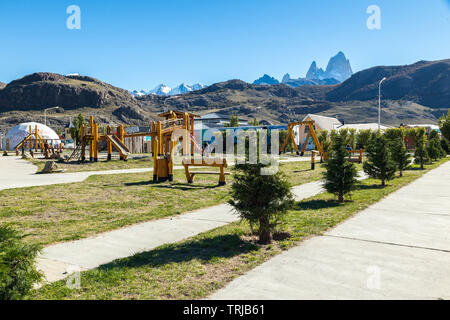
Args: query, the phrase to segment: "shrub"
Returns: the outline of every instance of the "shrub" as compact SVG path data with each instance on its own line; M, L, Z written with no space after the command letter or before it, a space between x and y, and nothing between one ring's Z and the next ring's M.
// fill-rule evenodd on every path
M386 138L388 142L388 143L396 141L399 138L404 138L404 136L405 134L403 129L401 128L389 128L385 130L384 135Z
M444 151L446 154L450 154L450 146L448 142L445 138L442 138L441 141L441 146Z
M344 197L349 194L355 189L357 182L357 170L355 165L347 160L348 156L346 148L346 141L342 135L338 135L333 142L332 147L332 151L327 162L324 165L327 171L324 174L325 181L324 186L327 191L337 196L340 203L344 202Z
M372 130L370 129L364 129L366 130L361 130L357 133L356 137L357 145L358 143L358 148L363 149L364 149L369 145L371 138L372 134Z
M446 154L441 145L441 143L437 131L433 130L430 134L429 140L427 144L427 152L430 158L436 160L437 160L445 156Z
M69 132L72 137L77 145L81 143L81 129L80 129L82 125L86 125L85 119L84 118L82 114L81 113L74 119L73 124L74 125L73 127L69 129Z
M22 237L15 231L7 227L0 226L0 300L17 300L22 298L32 289L34 284L40 281L42 276L36 269L34 265L35 260L39 251L38 246L25 244L22 241Z
M449 142L450 140L450 108L447 115L447 116L442 115L442 116L439 120L439 127L442 134Z
M399 174L401 178L403 175L403 171L409 166L411 157L406 148L404 141L402 137L397 137L391 144L391 148L390 146L392 157L392 158L396 164L399 171Z
M327 130L322 130L318 136L318 139L323 149L323 152L327 152L327 154L330 150L331 143L329 135Z
M386 181L392 180L394 177L396 169L396 165L391 156L386 138L383 136L377 136L373 141L367 148L367 156L368 160L363 163L363 169L371 178L380 179L382 183L381 182L382 187L386 185Z
M429 157L426 146L427 139L426 138L426 132L424 128L419 128L415 130L414 142L415 148L414 158L415 156L415 163L420 164L420 167L423 171L424 167L424 163L428 161Z
M272 239L272 232L278 224L282 215L286 213L293 205L293 196L290 189L290 185L287 181L285 176L280 172L270 175L261 175L261 170L267 166L261 164L243 164L235 166L234 181L231 188L231 194L232 198L229 202L239 214L241 218L247 220L252 226L258 225L259 242L263 244L271 243Z

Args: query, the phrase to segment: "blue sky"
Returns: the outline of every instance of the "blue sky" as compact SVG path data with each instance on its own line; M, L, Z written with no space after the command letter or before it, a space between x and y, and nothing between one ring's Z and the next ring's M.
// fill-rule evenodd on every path
M92 76L126 89L151 88L162 82L172 87L182 82L209 84L235 78L251 82L266 72L280 79L287 71L294 77L304 76L313 60L325 68L330 57L342 50L350 60L353 68L357 71L377 65L409 64L417 61L450 58L450 0L317 0L313 1L291 0L130 0L126 1L66 0L0 0L0 13L1 47L0 54L0 81L9 82L30 73L44 71L66 74L75 73ZM68 30L66 25L68 5L78 5L81 9L81 30ZM367 30L367 7L374 4L381 8L381 30Z

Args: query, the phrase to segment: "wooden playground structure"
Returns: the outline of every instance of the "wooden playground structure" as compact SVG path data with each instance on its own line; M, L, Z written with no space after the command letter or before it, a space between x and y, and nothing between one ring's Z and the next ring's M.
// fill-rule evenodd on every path
M94 117L90 116L89 126L82 125L80 128L80 138L81 142L70 158L77 157L83 162L86 161L86 146L89 145L89 161L94 162L98 162L99 150L99 142L104 140L107 144L108 160L112 159L113 148L117 150L120 154L120 159L126 161L129 155L129 151L124 142L125 133L123 125L117 126L117 133L114 133L111 126L100 128L98 124L94 122Z
M185 112L169 111L158 115L164 120L152 122L150 127L142 132L126 133L123 125L118 126L116 130L109 126L101 128L91 116L88 126L81 125L80 134L81 142L77 147L72 155L69 159L77 158L83 162L86 161L86 148L89 144L89 161L93 162L97 162L99 158L99 145L100 141L106 142L108 155L107 159L111 161L113 149L117 150L120 155L120 159L126 161L130 153L124 142L124 138L141 137L151 137L151 143L153 158L153 181L158 182L167 181L173 181L174 157L180 143L183 156L189 156L182 161L185 170L188 183L193 183L195 175L202 174L219 174L219 185L225 185L225 175L230 174L223 171L227 166L226 159L202 159L199 161L191 159L196 149L203 153L201 145L195 140L194 133L194 119L199 116ZM189 167L215 167L219 168L219 172L212 171L200 172L190 172Z
M315 157L320 155L320 162L326 161L328 158L328 153L324 151L322 146L317 136L315 129L315 121L311 120L307 121L303 121L288 123L288 134L280 149L280 154L284 152L286 148L289 141L292 141L293 147L297 154L303 156L306 150L307 145L310 138L312 138L315 146L317 150L311 150L311 167L313 171L315 167ZM363 148L359 150L346 150L349 154L348 161L353 162L362 163L364 151ZM301 151L299 149L295 141L294 127L300 126L300 131L301 133L305 132L305 129L308 128L307 132ZM303 136L301 136L299 141L302 141Z
M308 121L303 121L288 123L287 128L288 126L288 134L280 149L280 154L284 152L290 139L291 140L295 151L296 151L297 155L303 155L306 149L310 137L312 137L314 143L321 157L323 156L323 150L322 146L319 141L315 131L315 121L312 120ZM304 132L306 128L308 128L306 137L302 146L301 153L298 147L295 140L294 128L297 126L301 127L300 128L300 132Z
M37 124L33 130L32 126L29 127L29 132L25 138L15 146L16 155L20 155L20 149L23 155L26 149L29 149L33 158L34 155L33 148L35 152L41 151L44 155L45 159L58 158L61 153L63 148L61 142L58 148L54 147L52 142L57 139L51 139L43 138L39 132ZM6 150L10 149L9 148L9 141L6 141Z

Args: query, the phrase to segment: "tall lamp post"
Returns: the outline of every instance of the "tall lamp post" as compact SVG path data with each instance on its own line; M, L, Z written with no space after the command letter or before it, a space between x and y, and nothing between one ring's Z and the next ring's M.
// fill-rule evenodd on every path
M57 106L57 107L48 108L44 110L44 123L46 126L47 122L46 124L47 116L47 111L49 111L54 109L58 109L61 108Z
M379 83L379 94L378 99L379 97L378 106L378 130L380 130L381 126L381 86L382 82L386 80L386 77L384 77Z

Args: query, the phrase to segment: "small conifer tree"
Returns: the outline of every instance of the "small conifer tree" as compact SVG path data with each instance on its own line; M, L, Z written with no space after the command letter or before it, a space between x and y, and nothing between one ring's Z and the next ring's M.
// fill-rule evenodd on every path
M386 181L392 180L394 178L396 170L396 165L392 158L391 154L388 147L388 142L384 136L378 135L370 144L367 149L367 156L368 160L363 163L363 169L371 178L380 179L382 187L386 185Z
M404 176L403 175L403 171L409 166L411 156L406 148L404 141L401 137L398 137L392 142L391 147L391 151L392 157L398 168L400 177Z
M0 226L0 300L18 300L23 298L33 287L33 285L41 280L42 275L35 267L35 260L39 252L39 247L36 245L25 244L18 232L8 227Z
M415 159L415 163L421 164L420 165L420 167L423 171L424 167L424 163L429 160L429 156L427 151L426 144L427 140L424 128L418 128L415 133L414 140L415 151L414 155Z
M442 138L441 141L441 146L444 151L446 154L450 154L450 146L448 142L445 138Z
M331 149L330 155L327 162L324 165L326 169L324 176L325 180L324 187L328 192L336 195L340 203L344 202L344 197L350 194L355 188L357 184L357 170L355 165L347 160L348 156L346 148L346 141L344 135L339 134L334 139Z
M436 160L437 160L445 156L446 154L442 147L439 136L437 132L438 131L433 130L430 134L429 140L427 144L427 152L430 158Z
M86 124L85 120L82 114L81 113L74 119L73 124L74 125L73 127L69 129L70 134L74 140L77 145L81 143L81 126Z
M241 164L235 166L234 181L231 188L231 195L232 199L229 202L239 214L241 218L247 220L252 225L258 225L259 242L263 244L271 243L272 239L272 233L279 222L282 215L286 213L292 206L294 202L289 183L284 175L280 172L270 175L261 175L261 171L267 165L259 164Z
M450 141L450 108L446 117L444 114L439 120L439 122L438 122L440 130L444 138Z

